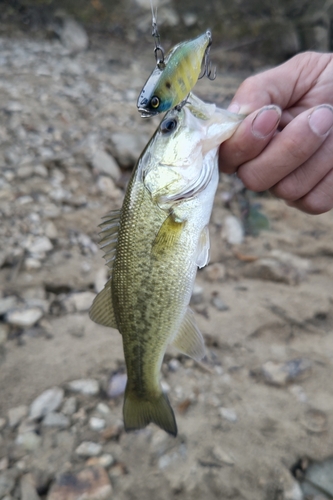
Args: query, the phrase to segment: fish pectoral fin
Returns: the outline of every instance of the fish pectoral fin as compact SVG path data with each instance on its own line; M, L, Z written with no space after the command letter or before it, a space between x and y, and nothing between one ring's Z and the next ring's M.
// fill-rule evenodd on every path
M152 399L146 398L146 399L135 397L137 396L127 389L126 388L123 409L124 426L126 431L141 429L147 426L151 421L171 435L176 436L177 434L177 426L173 410L166 394L161 391L158 395L151 398Z
M111 279L109 279L106 284L104 288L95 298L91 307L89 311L89 315L91 320L101 325L117 329L117 325L114 313L111 294Z
M192 310L188 308L180 328L175 338L172 342L172 345L181 352L187 355L197 361L199 361L205 356L206 352L204 341L203 337L197 325L196 324L194 314Z
M209 231L208 226L205 226L200 235L198 244L197 248L196 261L196 265L200 268L201 268L207 265L209 261L210 255L210 244Z
M100 248L104 251L104 256L103 256L106 261L106 265L107 265L111 271L112 269L115 256L118 238L118 233L120 217L120 210L115 210L110 212L102 218L103 222L98 226L102 228L100 234L100 239L99 244Z
M172 249L179 239L181 233L186 221L177 221L174 214L172 212L165 220L160 228L156 237L153 243L152 249L152 253L156 256L166 252L170 249Z

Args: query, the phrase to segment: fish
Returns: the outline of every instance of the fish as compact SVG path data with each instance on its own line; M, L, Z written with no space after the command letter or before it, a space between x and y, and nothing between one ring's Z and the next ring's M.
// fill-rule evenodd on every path
M208 30L194 39L180 43L170 50L163 62L159 61L140 92L137 103L137 107L142 117L150 117L169 110L185 100L188 95L195 85L200 75L203 59L205 59L205 72L207 71L208 57L208 52L212 42L212 33Z
M126 191L122 208L111 212L103 218L100 243L111 275L104 288L95 298L90 310L90 318L97 323L119 330L122 337L124 354L128 378L124 396L123 413L125 431L142 429L152 422L173 436L177 436L177 424L167 394L163 392L160 382L160 370L167 346L171 344L181 352L199 361L205 354L204 340L189 305L197 270L208 263L210 248L208 226L218 181L217 151L220 143L230 137L244 117L218 108L213 104L208 104L191 94L186 105L179 110L173 109L166 114L141 155L134 169Z

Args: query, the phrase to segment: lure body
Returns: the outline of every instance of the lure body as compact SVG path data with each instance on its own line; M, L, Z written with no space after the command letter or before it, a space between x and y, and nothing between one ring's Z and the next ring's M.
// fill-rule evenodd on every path
M163 63L158 62L155 68L145 84L139 96L137 104L138 109L142 117L149 117L169 110L184 101L196 83L199 77L203 60L207 50L211 44L212 40L210 31L208 31L193 40L183 42L175 46L167 55Z

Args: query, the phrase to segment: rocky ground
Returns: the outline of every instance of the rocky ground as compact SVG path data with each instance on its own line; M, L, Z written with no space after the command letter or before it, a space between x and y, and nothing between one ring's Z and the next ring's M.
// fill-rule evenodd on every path
M2 221L0 234L0 498L5 500L146 499L197 499L296 500L333 498L333 451L333 361L333 212L314 217L299 213L267 195L253 200L270 221L270 229L255 236L245 235L240 223L237 196L229 200L236 185L223 178L216 197L210 230L212 242L211 264L199 273L192 301L198 323L205 336L209 352L207 360L198 364L170 350L163 365L163 383L175 410L180 435L174 439L152 425L139 433L124 434L121 413L125 374L120 334L90 322L87 312L95 295L103 286L107 275L98 246L98 225L103 214L121 205L131 168L159 120L142 120L136 110L136 97L154 61L150 50L115 39L92 37L86 50L84 36L78 49L70 42L20 35L0 38L0 208ZM216 55L223 70L215 82L201 81L197 89L200 96L225 106L242 79L254 69L241 54Z

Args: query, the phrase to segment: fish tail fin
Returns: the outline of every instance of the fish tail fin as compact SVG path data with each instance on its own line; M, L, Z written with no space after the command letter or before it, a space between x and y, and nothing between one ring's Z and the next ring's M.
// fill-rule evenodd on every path
M166 394L161 391L157 396L148 400L139 398L126 388L123 409L123 413L125 430L128 431L141 429L147 426L151 421L162 429L173 436L177 436L177 426L173 410Z

